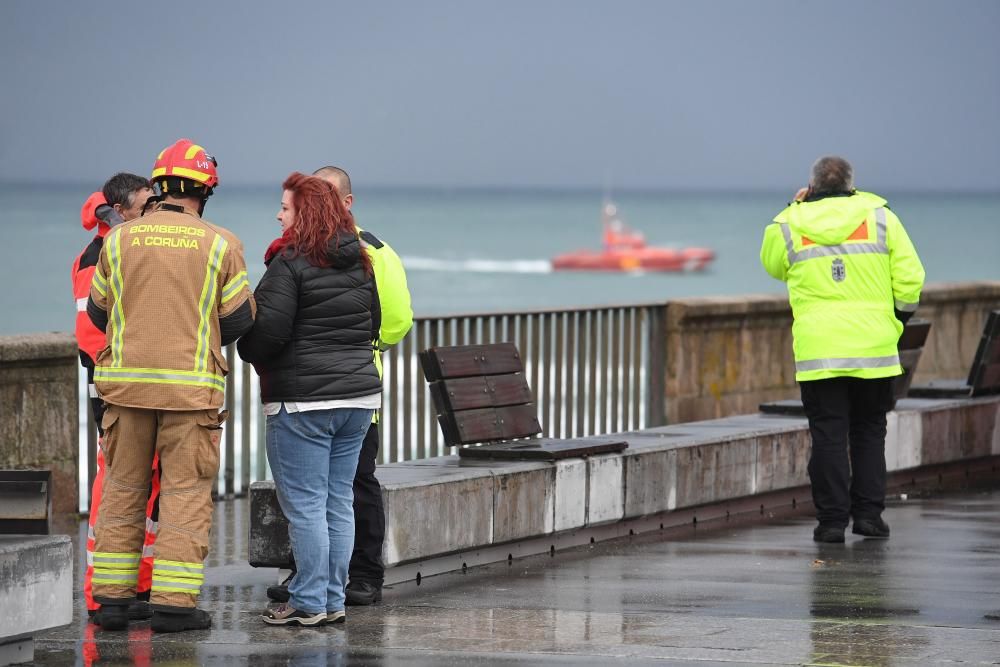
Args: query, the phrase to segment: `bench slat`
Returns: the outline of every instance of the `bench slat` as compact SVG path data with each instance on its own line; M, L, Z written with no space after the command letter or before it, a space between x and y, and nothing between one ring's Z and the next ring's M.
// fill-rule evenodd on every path
M926 320L911 319L905 326L903 332L900 337L897 346L900 351L918 349L922 348L926 341L931 326L931 322Z
M487 345L473 345L432 347L420 353L421 362L426 380L431 381L453 378L518 373L523 371L523 363L517 348L511 343L498 343Z
M972 388L972 395L975 396L993 393L1000 390L1000 310L994 310L988 315L983 334L979 343L969 376L968 383Z
M438 415L451 411L490 407L498 407L531 403L534 398L523 374L512 375L484 376L436 381L430 384L430 389Z
M489 441L528 437L536 435L542 431L536 415L536 406L532 404L492 408L487 408L443 413L439 418L446 443L451 446Z

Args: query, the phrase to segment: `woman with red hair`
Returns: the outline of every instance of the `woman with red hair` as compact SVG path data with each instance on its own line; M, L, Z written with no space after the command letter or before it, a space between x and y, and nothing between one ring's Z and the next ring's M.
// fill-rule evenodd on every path
M374 363L374 345L380 326L379 304L369 256L361 246L353 219L330 182L295 172L286 179L278 218L283 232L265 254L266 271L255 291L258 310L254 328L238 342L239 356L253 364L260 378L260 391L266 417L266 448L280 504L287 519L297 572L288 585L290 600L266 611L263 618L269 624L314 626L345 621L345 587L354 538L353 483L361 445L375 410L380 407L381 381Z

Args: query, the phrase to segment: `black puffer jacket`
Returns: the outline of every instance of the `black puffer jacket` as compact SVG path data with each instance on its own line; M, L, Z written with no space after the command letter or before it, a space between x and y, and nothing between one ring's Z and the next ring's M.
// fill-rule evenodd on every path
M328 255L332 263L330 268L313 266L304 256L293 256L293 251L287 249L273 257L255 291L257 314L253 329L238 342L238 352L242 359L253 364L259 375L262 402L333 400L371 395L381 390L381 381L374 363L373 341L377 338L380 324L380 311L374 278L366 275L360 262L362 247L356 235L343 235L331 241Z

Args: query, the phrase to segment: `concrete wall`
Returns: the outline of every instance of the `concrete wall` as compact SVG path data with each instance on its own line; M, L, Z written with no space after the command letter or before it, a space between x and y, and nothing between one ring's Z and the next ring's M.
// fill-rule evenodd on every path
M786 296L752 295L733 297L679 299L669 302L666 311L666 374L664 398L667 423L673 424L755 412L759 403L798 396L792 351L791 312ZM988 311L1000 307L1000 281L928 285L925 290L916 316L931 321L932 326L915 378L917 383L934 378L966 378Z
M15 638L26 638L40 631L70 623L73 615L73 580L74 552L70 537L65 535L51 536L0 535L0 644L6 644ZM25 647L0 647L0 664L8 664L3 660L31 661L31 644Z
M54 514L78 512L78 406L77 369L79 361L75 340L68 334L37 334L21 336L0 337L0 469L50 469L52 473L52 509Z
M644 517L737 501L763 494L808 487L809 432L805 418L756 414L660 427L615 435L629 445L619 453L551 462L471 461L452 456L378 466L388 526L383 555L387 567L598 526L612 525ZM886 449L888 471L917 471L929 465L985 460L1000 455L1000 396L973 399L945 400L904 399L889 416ZM289 562L287 530L271 481L252 484L249 557L251 564L281 567Z

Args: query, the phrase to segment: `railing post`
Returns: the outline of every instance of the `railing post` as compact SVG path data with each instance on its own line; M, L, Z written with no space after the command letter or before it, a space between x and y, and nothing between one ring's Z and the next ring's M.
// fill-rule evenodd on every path
M248 493L251 480L251 411L252 407L251 374L251 368L249 364L240 363L241 383L240 409L241 425L241 491L244 495Z
M649 352L647 377L646 413L647 419L646 428L666 425L665 393L666 379L666 311L667 305L648 307L647 311L648 322L647 337L647 348Z
M98 433L96 423L91 405L91 398L89 395L89 383L88 386L88 396L84 404L87 417L87 483L85 493L87 513L89 514L92 502L92 492L96 475L97 461Z
M227 379L225 397L225 408L229 413L230 422L225 429L225 449L226 458L224 476L224 492L227 497L232 498L235 492L234 486L235 476L235 430L233 421L234 417L235 395L235 384L232 372ZM235 344L228 345L225 352L229 368L235 368Z

